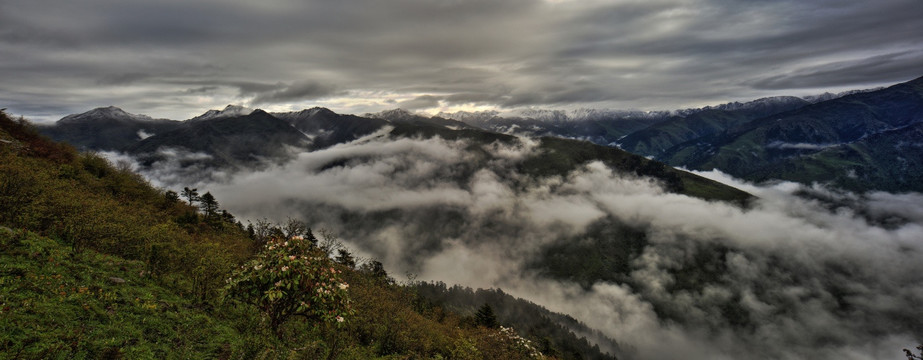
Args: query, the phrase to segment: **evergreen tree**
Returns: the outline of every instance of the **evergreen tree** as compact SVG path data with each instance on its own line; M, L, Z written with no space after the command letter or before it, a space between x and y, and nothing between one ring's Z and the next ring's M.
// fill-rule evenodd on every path
M476 324L482 326L489 328L496 328L498 325L496 316L492 308L489 304L485 303L477 312L475 316Z
M225 222L229 224L234 224L237 222L236 218L232 214L225 210L221 210L220 213L220 218Z
M207 192L199 198L200 203L201 201L200 207L204 214L206 221L210 221L216 219L218 214L218 202L210 192Z
M387 283L393 283L393 279L390 278L384 268L382 263L376 260L372 260L360 266L360 271L364 272L371 275L372 277L383 281Z
M313 246L317 246L318 244L318 240L311 230L311 228L308 228L305 235L305 239L309 241L310 241Z
M191 189L188 187L184 187L184 188L182 192L182 196L187 199L187 202L191 205L200 200L198 193L196 188Z
M338 263L348 267L351 269L355 268L355 260L351 253L347 250L342 248L338 250L338 255L335 260Z
M169 190L164 193L164 198L167 205L172 205L179 201L179 195L175 192L171 190Z

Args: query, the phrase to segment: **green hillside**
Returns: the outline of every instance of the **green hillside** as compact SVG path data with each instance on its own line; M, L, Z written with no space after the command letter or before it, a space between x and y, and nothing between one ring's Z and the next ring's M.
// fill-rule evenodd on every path
M522 165L522 171L527 174L540 176L563 175L590 161L598 160L618 171L654 178L662 182L668 191L709 200L729 201L743 204L753 196L741 190L686 172L676 169L657 161L652 160L615 148L598 145L589 142L551 137L543 137L540 144L540 155L526 160Z
M345 252L332 261L326 236L317 244L309 228L294 226L242 226L207 193L187 203L175 193L154 188L125 167L115 167L95 154L79 153L72 148L40 137L25 121L15 121L0 112L0 238L0 358L35 358L226 359L235 358L338 359L493 359L574 358L565 342L546 342L563 346L538 349L532 342L544 333L520 333L479 323L473 316L455 314L423 300L411 288L395 283L375 260L358 264ZM306 245L287 253L279 253L282 242Z
M718 169L735 176L754 181L777 179L804 182L828 182L855 191L883 190L892 191L922 191L917 177L920 160L919 129L916 125L923 121L923 77L880 90L855 94L802 107L796 110L757 119L724 132L680 143L657 157L669 164L700 170Z

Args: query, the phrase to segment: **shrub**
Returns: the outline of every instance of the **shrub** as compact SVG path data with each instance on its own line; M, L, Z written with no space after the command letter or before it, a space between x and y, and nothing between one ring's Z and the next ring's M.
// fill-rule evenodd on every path
M268 318L270 328L278 335L280 326L291 317L299 316L310 320L341 325L353 314L347 290L349 285L341 280L341 271L336 269L332 261L320 250L302 237L295 236L289 239L274 238L270 240L256 258L246 263L229 278L226 293L228 297L235 298L255 306Z

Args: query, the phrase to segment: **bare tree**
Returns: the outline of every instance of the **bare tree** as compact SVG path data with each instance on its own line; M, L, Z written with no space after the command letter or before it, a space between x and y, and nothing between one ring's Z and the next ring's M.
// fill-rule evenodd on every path
M322 229L319 231L320 237L318 246L328 257L330 256L343 247L343 245L338 238L333 232L326 229Z
M254 225L253 223L253 228L254 240L257 246L263 246L270 238L274 232L273 230L274 226L268 219L264 218L262 219L258 219Z
M308 228L306 224L302 221L292 218L288 218L285 224L281 228L285 238L290 238L296 236L304 236L307 234Z

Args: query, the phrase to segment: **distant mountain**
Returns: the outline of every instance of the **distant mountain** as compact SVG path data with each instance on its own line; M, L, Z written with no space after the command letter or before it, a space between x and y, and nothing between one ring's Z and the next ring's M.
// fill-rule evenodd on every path
M874 189L894 192L909 191L923 192L923 121L900 128L886 131L863 137L855 142L818 148L816 152L804 155L791 157L767 165L756 170L746 177L759 181L775 179L784 179L806 183L815 182L831 183L839 187L854 190Z
M610 145L631 132L640 130L664 120L671 113L662 111L651 112L583 109L573 111L551 110L527 110L501 117L499 113L494 111L482 112L469 112L441 113L437 116L455 119L483 129L501 133L532 137L553 136L584 140L603 145Z
M618 146L628 151L646 156L659 157L663 152L677 144L715 134L765 116L797 109L810 104L808 101L795 97L775 97L759 99L754 101L743 103L736 102L693 110L686 110L687 114L682 116L672 116L666 120L630 134L619 140Z
M852 90L836 93L831 93L827 92L819 95L806 96L802 98L811 103L816 103L835 99L850 95L876 91L883 89L883 87L877 87L879 88L866 89Z
M307 136L312 141L311 148L316 149L325 148L340 143L352 141L376 131L389 123L385 120L365 118L353 115L342 115L325 108L316 107L296 112L278 113L271 114L287 122Z
M156 119L143 115L130 114L119 108L112 106L97 108L84 113L66 116L51 126L39 126L38 128L41 132L55 140L69 143L78 148L88 150L122 150L148 137L178 128L182 122L163 119Z
M252 109L237 105L228 105L222 110L209 110L205 113L188 120L188 121L192 122L208 120L227 117L232 117L243 116L251 114L255 109Z
M633 111L592 109L558 110L528 109L506 114L497 111L438 113L438 117L454 119L491 131L533 137L552 136L590 141L602 145L617 146L634 153L652 157L659 157L661 153L678 144L717 133L765 116L793 110L814 103L873 90L856 90L836 94L826 93L821 95L802 98L791 96L768 97L746 102L733 102L718 105L669 111Z
M923 191L923 185L900 179L913 179L918 176L914 164L922 162L923 148L916 146L919 128L914 125L923 122L923 77L876 91L854 94L805 106L795 110L763 117L731 128L723 132L691 140L668 149L658 158L672 165L701 170L719 169L739 177L756 180L773 178L806 182L817 181L831 181L854 190L887 189L898 191ZM893 141L904 142L898 149Z
M455 130L469 128L476 128L466 123L454 119L437 116L429 117L409 112L403 109L393 109L375 113L366 114L365 117L379 119L383 119L396 124L400 124L419 125L444 127Z
M261 110L255 110L246 115L217 116L186 122L176 129L147 138L126 149L126 151L139 157L144 163L148 164L165 159L164 149L180 149L188 152L205 154L209 157L203 160L211 167L249 167L268 160L279 160L287 158L291 153L292 148L307 148L311 140L287 122Z
M913 145L888 153L877 150L890 145L879 143L890 139L915 145L914 123L922 121L920 79L885 89L856 91L805 98L782 96L675 111L624 111L581 109L572 111L522 110L510 117L495 111L443 113L432 117L397 109L361 116L340 114L318 107L295 112L273 113L228 104L223 110L212 110L183 122L132 115L112 106L68 116L41 132L84 149L122 151L140 157L146 165L165 159L164 150L190 152L205 167L246 168L265 161L285 161L293 149L317 150L352 141L389 127L388 136L475 140L479 143L512 142L510 135L540 138L541 147L556 146L554 153L566 153L569 157L552 157L534 163L536 172L551 170L561 173L589 160L602 160L622 171L659 178L673 191L692 194L702 189L696 184L689 188L684 174L656 170L640 160L609 161L614 158L631 158L576 142L564 144L552 138L583 140L652 158L673 166L701 170L720 169L735 176L753 180L782 179L806 182L817 181L831 182L854 190L887 189L898 191L915 189L913 172L920 156ZM741 199L729 193L715 198ZM700 191L697 196L712 197Z

